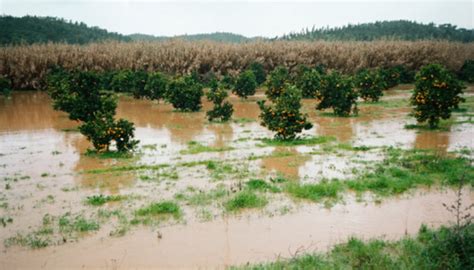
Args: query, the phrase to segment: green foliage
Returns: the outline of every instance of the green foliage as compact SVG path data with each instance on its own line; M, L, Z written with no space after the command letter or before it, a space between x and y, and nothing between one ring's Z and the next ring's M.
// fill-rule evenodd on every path
M111 112L115 113L117 105L116 99L111 92L101 90L101 81L98 74L90 71L77 71L67 72L63 70L53 70L48 77L48 89L53 101L53 107L57 110L68 112L71 120L83 121L83 122L95 119L98 114L108 114Z
M73 22L58 18L50 17L42 17L30 16L16 17L4 15L0 17L0 44L4 45L11 44L24 44L56 42L56 43L83 44L107 40L130 41L129 37L116 33L106 31L97 27L90 27L83 23Z
M111 89L117 92L123 92L132 93L135 98L148 97L149 92L145 91L145 86L147 82L148 76L146 72L142 70L133 71L131 70L121 70L114 75L111 82Z
M430 64L421 68L416 77L415 88L411 98L411 104L415 106L413 113L418 122L423 122L428 121L430 128L434 128L438 126L440 119L446 119L450 118L453 109L458 109L459 103L465 100L459 96L463 93L464 86L461 81L457 80L454 75L439 64Z
M79 127L79 131L91 141L97 150L109 150L110 143L114 140L118 151L130 151L139 141L133 140L134 134L134 127L132 123L122 119L115 121L114 118L117 105L117 101L111 92L100 90L102 86L100 78L98 74L91 72L67 72L60 70L54 70L48 78L49 92L53 100L53 105L55 109L64 111L68 113L71 120L75 120L83 122Z
M317 94L317 98L321 101L316 107L317 110L322 110L328 108L332 108L335 114L339 116L347 116L352 112L357 113L357 92L353 88L353 84L351 78L343 76L338 71L333 71L332 73L322 76L321 84L319 93Z
M273 71L269 73L266 83L267 89L265 93L267 97L271 100L273 100L280 96L283 91L286 82L287 83L290 79L288 69L282 66L277 66Z
M181 211L179 205L174 202L170 201L161 201L163 202L153 203L151 204L146 207L138 209L135 213L138 216L146 216L167 215L171 215L177 218L181 215Z
M192 112L200 110L202 106L201 101L201 97L204 95L202 86L196 79L191 76L185 76L170 81L168 87L167 100L172 104L175 109L182 111L190 111Z
M118 152L125 152L133 150L138 143L138 140L133 140L134 136L134 124L124 119L120 119L115 122L112 116L105 115L86 122L79 127L80 132L87 137L87 139L93 143L95 149L99 151L108 150L112 141L114 141Z
M239 74L239 76L236 81L233 91L236 95L242 98L247 98L247 97L255 94L257 85L256 77L252 70L247 70Z
M378 101L383 94L383 89L385 89L385 84L383 80L378 72L373 70L361 70L356 77L356 85L359 91L359 94L365 101L370 100L374 102Z
M153 100L157 100L165 98L167 91L168 78L163 74L159 72L155 72L153 73L149 73L148 76L144 90L143 94L140 96Z
M261 63L257 62L252 62L249 67L248 69L252 71L254 74L256 79L257 85L260 85L264 83L266 79L266 73L264 67Z
M261 125L266 127L270 130L276 132L275 138L284 140L295 139L296 135L304 129L310 129L313 125L307 121L307 116L302 114L300 111L301 107L301 91L293 85L286 84L280 96L275 99L273 105L265 106L265 101L257 101L261 111L260 117L262 120Z
M474 60L466 60L460 70L459 75L459 76L461 79L471 83L474 83Z
M379 69L379 74L383 81L385 85L385 89L388 89L393 87L397 85L401 82L400 79L401 74L399 69L395 67L391 67L389 68L383 68Z
M334 41L338 40L349 41L365 41L393 39L400 40L445 40L465 42L473 42L474 38L470 29L458 28L454 25L446 24L435 25L434 23L425 24L404 20L398 20L394 21L380 21L372 23L365 23L353 25L351 24L346 26L329 28L325 27L321 28L304 29L299 33L291 33L280 38L286 40L325 40Z
M0 75L0 94L5 96L9 96L11 92L11 82L7 77Z
M229 101L224 102L225 98L227 98L228 94L226 90L225 90L218 84L216 80L211 84L211 88L207 95L207 99L212 102L213 102L214 106L212 110L208 111L206 114L209 121L214 121L212 120L217 119L223 122L228 121L231 117L233 112L233 108L232 104L228 102Z
M292 182L287 185L285 191L297 198L307 199L314 201L319 201L323 199L337 199L338 195L344 189L344 185L340 182L335 180L333 181L322 181L316 184L306 184L302 185Z
M224 75L220 82L220 83L224 89L234 89L235 85L235 83L236 79L232 76L229 74L225 74L227 75Z
M95 220L87 219L81 215L72 216L70 213L66 213L66 214L60 217L58 223L59 223L59 227L61 232L71 233L72 232L82 232L95 231L99 229L100 227L98 223Z
M315 69L311 69L305 66L300 66L296 75L294 79L295 84L300 90L301 88L303 98L315 98L320 88L320 84L322 73Z
M108 202L119 201L123 199L125 197L118 195L106 195L100 194L98 195L88 196L86 200L87 204L95 206L99 206L104 204Z
M242 191L238 193L232 198L225 203L225 207L227 211L237 211L242 209L251 208L259 208L265 206L268 202L265 198L251 191Z

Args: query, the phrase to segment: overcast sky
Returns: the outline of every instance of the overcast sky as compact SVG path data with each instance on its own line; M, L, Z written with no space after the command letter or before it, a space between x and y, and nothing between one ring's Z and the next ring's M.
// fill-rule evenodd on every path
M232 32L242 34L249 37L256 36L272 37L293 31L298 31L305 27L340 26L352 23L373 22L377 20L393 20L402 19L413 20L424 23L433 22L437 24L450 23L466 28L472 29L474 9L472 1L428 1L424 0L412 1L356 1L352 0L340 1L267 1L263 0L255 1L201 1L105 0L0 0L0 13L14 16L33 15L61 17L70 20L84 22L91 26L98 26L107 30L126 34L139 33L171 36L175 35L216 32Z

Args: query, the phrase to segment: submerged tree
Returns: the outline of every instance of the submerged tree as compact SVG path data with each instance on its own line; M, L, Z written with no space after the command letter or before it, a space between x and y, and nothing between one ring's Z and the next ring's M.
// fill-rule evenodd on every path
M213 80L210 84L211 87L209 92L207 94L207 99L212 102L213 102L214 106L212 110L208 111L206 114L209 121L213 121L213 120L217 119L223 122L227 121L231 118L233 111L233 107L231 103L227 101L224 102L225 98L227 98L228 94L226 90L224 90L222 86L218 84L217 80Z

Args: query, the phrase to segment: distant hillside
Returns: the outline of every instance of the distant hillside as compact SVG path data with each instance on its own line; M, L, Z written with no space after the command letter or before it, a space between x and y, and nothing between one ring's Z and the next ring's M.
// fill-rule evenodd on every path
M223 32L216 32L214 33L197 34L189 35L180 35L171 37L161 36L157 36L141 34L133 34L128 36L133 40L142 41L159 41L169 39L182 39L192 41L208 40L220 42L225 42L236 43L245 42L253 39L238 34Z
M470 42L474 41L474 33L473 29L456 28L456 26L449 24L436 25L432 23L428 24L423 24L410 21L400 20L398 21L385 21L352 25L330 28L320 28L304 29L298 33L291 33L278 38L285 40L339 40L346 41L350 40L365 41L369 41L383 39L408 40L444 40L464 42Z
M63 19L51 17L46 17L26 16L22 17L4 16L0 16L0 44L4 45L9 44L19 44L24 43L28 44L35 43L58 42L63 42L71 44L82 44L106 40L130 41L130 38L117 33L113 33L97 27L90 27L83 23L74 22L69 22Z

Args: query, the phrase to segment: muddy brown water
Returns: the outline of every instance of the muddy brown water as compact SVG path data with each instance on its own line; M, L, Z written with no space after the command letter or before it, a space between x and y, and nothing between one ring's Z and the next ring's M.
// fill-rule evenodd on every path
M288 257L298 251L323 250L354 235L366 238L384 236L390 239L398 238L407 233L415 233L422 222L434 226L448 223L451 218L439 204L455 200L452 191L431 190L412 196L388 200L379 205L370 202L362 203L349 200L328 210L317 204L300 203L288 204L291 209L286 215L266 209L269 213L247 212L240 216L217 216L211 221L204 223L190 216L186 225L171 225L159 228L164 238L157 239L156 230L146 227L135 229L120 238L108 237L107 225L98 232L81 238L78 242L36 250L20 247L1 248L0 269L41 268L170 268L221 268L229 265L270 260L279 256ZM69 120L65 114L52 110L50 98L43 92L14 92L9 100L0 96L0 177L6 182L24 177L29 179L12 182L8 191L5 184L0 185L0 201L8 202L9 208L0 208L0 216L13 216L14 224L0 229L1 242L17 233L30 231L39 225L44 214L60 215L67 211L90 211L83 203L84 197L94 194L123 194L129 192L155 198L173 198L173 189L184 189L190 185L206 190L215 187L215 181L198 169L178 169L179 180L172 183L172 188L142 183L135 173L112 173L100 175L81 174L86 170L103 169L130 164L127 160L93 158L83 154L90 145L78 132L70 131L78 124ZM317 150L319 146L281 147L258 147L259 138L272 137L271 133L259 125L259 109L255 102L259 97L252 97L244 101L232 96L235 121L225 124L207 123L204 112L211 107L206 101L200 113L176 113L169 104L159 103L122 97L116 114L135 123L137 137L144 153L135 159L133 164L176 164L180 162L207 160L243 160L252 155L268 155L247 165L252 170L261 170L261 174L281 174L307 182L314 182L323 177L350 177L354 157L334 154L316 155L304 154ZM315 126L305 135L332 136L339 142L362 146L394 146L404 148L434 149L445 152L474 147L474 132L472 124L452 124L447 131L429 132L405 129L404 125L415 123L408 115L410 109L373 106L361 106L359 117L338 118L314 111L314 101L305 99L303 108ZM233 147L231 151L183 155L180 151L187 150L190 140L214 147ZM366 161L379 160L377 153L361 153L359 158ZM406 92L398 90L388 94L387 99L408 97ZM466 191L465 202L473 202L473 192ZM286 207L284 198L273 210ZM54 202L44 201L48 195L54 196ZM63 192L71 188L76 192Z

